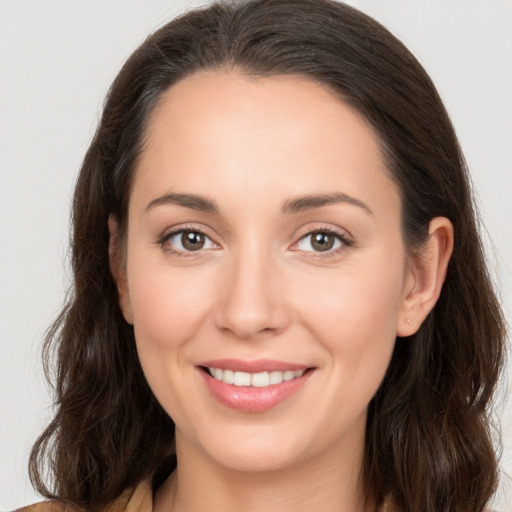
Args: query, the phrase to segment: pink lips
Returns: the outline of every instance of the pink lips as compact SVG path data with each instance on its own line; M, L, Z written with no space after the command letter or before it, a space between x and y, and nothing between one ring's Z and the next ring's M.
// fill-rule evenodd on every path
M266 411L281 403L299 391L309 378L313 372L307 371L301 376L288 381L263 387L237 386L217 380L203 369L207 367L251 373L282 371L292 371L307 370L308 366L272 360L247 361L231 359L223 359L202 362L199 366L202 378L211 394L222 404L230 408L243 412L253 413Z

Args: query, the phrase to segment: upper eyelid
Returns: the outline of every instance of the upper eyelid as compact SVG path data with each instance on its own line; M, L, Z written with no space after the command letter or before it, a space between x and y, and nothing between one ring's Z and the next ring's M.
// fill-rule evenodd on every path
M348 239L352 241L353 237L349 231L345 229L324 224L320 224L314 227L301 228L297 231L295 236L297 241L305 237L314 233L323 232L327 232L340 237L342 239Z
M299 244L304 240L318 233L324 233L330 236L332 236L336 238L342 245L348 245L350 244L350 240L349 240L345 237L335 232L321 231L313 231L315 232L308 233L297 240L298 241L293 244L293 246L295 246Z
M178 225L166 229L156 240L156 244L163 245L169 241L173 237L183 232L195 232L199 233L203 235L207 238L215 245L220 246L219 242L217 241L215 237L212 237L208 230L202 227L186 225ZM185 252L178 249L175 249L176 252Z
M197 232L202 234L213 240L209 230L201 226L193 225L179 225L170 227L164 230L162 234L159 238L168 238L177 234L184 231Z
M342 245L336 249L332 249L324 252L318 251L302 251L310 257L315 258L331 258L349 248L354 246L354 240L351 234L346 230L338 227L321 225L305 230L301 235L296 235L295 240L290 247L289 250L296 252L301 250L297 248L295 249L303 239L316 233L328 233L338 238Z

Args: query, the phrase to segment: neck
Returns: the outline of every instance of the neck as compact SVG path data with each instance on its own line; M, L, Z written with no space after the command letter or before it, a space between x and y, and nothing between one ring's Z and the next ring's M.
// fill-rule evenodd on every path
M365 503L363 480L360 476L363 458L362 443L356 449L353 444L348 450L330 450L307 460L300 461L289 467L267 471L238 471L220 465L193 446L189 445L177 436L177 444L178 468L161 487L157 492L153 512L238 512L242 510L249 512L313 512L363 512L376 510L372 503Z

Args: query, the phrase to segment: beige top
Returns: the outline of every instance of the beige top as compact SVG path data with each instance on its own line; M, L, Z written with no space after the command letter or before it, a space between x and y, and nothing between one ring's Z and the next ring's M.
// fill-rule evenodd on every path
M150 480L147 480L134 489L128 489L118 498L106 508L105 512L152 512L153 508L153 492ZM54 501L46 501L18 509L16 512L82 512L82 509L74 505L68 505L62 502ZM390 500L386 500L386 503L382 506L381 512L394 512Z
M105 512L152 512L153 506L153 491L149 479L133 489L127 490L106 508ZM59 501L52 500L38 503L25 507L16 510L16 512L82 512L81 508L77 506L64 503Z

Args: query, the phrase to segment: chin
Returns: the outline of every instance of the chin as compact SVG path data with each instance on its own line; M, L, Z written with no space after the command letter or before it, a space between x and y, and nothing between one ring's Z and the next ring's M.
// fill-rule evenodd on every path
M197 439L194 444L211 460L216 464L233 471L248 472L265 472L281 470L295 465L303 459L307 458L304 440L296 443L289 434L283 435L282 429L280 433L266 429L257 431L253 428L245 429L241 428L236 431L227 429L218 436L207 435L202 439Z

